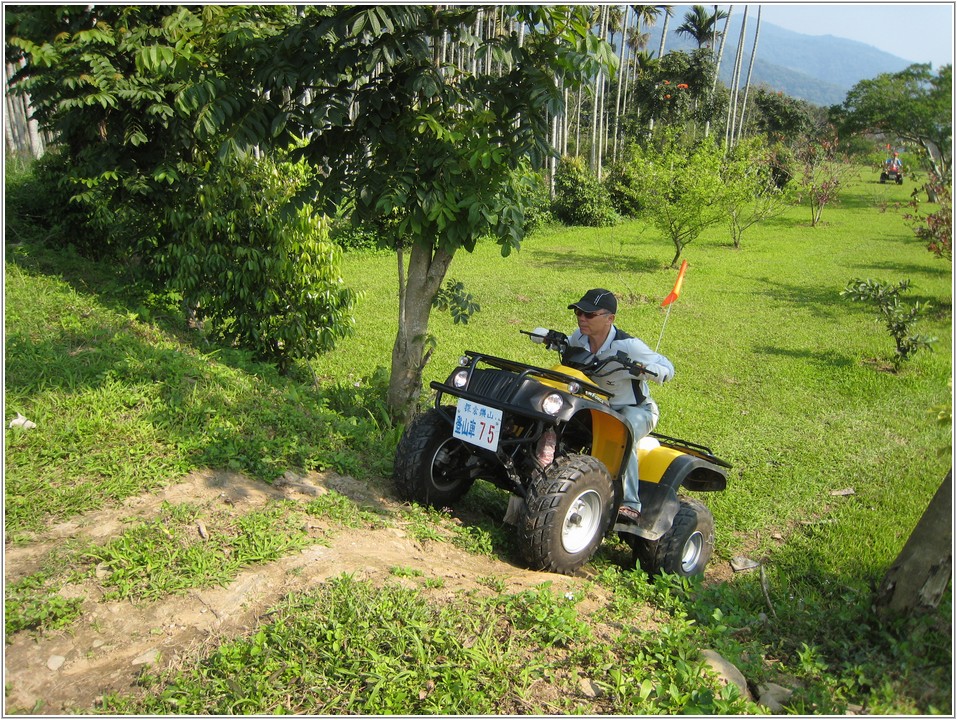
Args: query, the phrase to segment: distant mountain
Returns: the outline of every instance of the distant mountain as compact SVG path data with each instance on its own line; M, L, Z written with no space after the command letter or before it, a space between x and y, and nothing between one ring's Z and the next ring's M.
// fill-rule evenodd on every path
M898 72L913 63L866 44L829 35L815 36L799 33L762 21L751 85L762 84L817 105L828 106L843 102L848 91L861 80L875 77L880 74ZM727 85L731 84L734 58L740 36L743 11L739 6L733 10L719 78ZM693 41L674 33L691 6L674 6L674 14L670 21L665 50L692 50L697 47ZM749 11L744 50L745 58L742 71L745 76L754 39L757 11L753 6ZM656 52L660 42L662 19L651 29L648 49ZM720 21L719 30L724 30L724 22Z

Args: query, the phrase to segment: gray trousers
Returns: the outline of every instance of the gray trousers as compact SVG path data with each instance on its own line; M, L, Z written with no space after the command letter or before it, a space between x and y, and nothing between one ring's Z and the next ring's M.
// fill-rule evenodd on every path
M627 420L633 433L633 447L628 459L623 479L623 505L640 511L641 505L638 494L639 487L638 462L637 450L639 440L649 434L655 427L659 418L659 410L657 404L652 400L648 399L641 405L616 408Z

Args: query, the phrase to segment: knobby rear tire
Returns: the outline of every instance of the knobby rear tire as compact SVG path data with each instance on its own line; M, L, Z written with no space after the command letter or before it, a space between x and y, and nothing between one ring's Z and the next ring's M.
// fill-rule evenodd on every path
M636 538L633 544L634 560L649 576L664 572L686 577L690 577L703 574L706 566L712 556L715 537L713 516L708 508L701 502L693 498L679 497L680 506L670 530L657 541L652 541Z

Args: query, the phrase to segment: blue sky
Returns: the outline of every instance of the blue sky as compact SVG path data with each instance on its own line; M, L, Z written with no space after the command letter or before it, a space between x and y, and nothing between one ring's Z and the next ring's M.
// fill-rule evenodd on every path
M762 3L762 22L768 22L786 29L810 35L831 35L866 43L909 61L922 63L931 62L936 67L953 62L954 46L954 3L911 3Z

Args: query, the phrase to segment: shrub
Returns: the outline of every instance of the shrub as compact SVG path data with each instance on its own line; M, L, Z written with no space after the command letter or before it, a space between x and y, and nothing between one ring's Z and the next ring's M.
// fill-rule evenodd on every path
M795 173L795 157L793 152L789 147L782 143L778 142L771 147L770 152L769 164L772 178L776 187L783 190L790 182Z
M927 243L927 249L938 257L951 260L953 232L952 223L952 191L950 186L939 179L935 174L923 188L917 188L912 192L910 206L914 213L907 213L903 216L912 222L913 229L918 238ZM928 195L933 197L940 206L936 212L921 215L919 211L919 195L923 189Z
M74 191L67 179L69 168L66 159L55 150L46 153L42 158L28 163L17 162L7 164L6 198L5 205L7 210L6 227L9 239L20 241L39 241L51 247L72 248L85 257L95 259L103 257L109 251L109 245L91 224L91 207L70 200Z
M604 187L588 169L581 158L562 157L555 176L555 196L552 208L557 219L566 224L595 227L605 227L614 225L619 221L619 217L612 204Z
M247 158L212 168L196 189L194 206L169 209L167 219L175 238L160 258L173 286L180 291L187 306L194 309L199 318L212 320L212 332L220 339L254 351L257 357L274 362L283 370L295 359L308 359L332 348L336 340L347 333L351 323L350 312L356 296L342 285L338 274L342 251L328 239L328 223L307 204L298 206L293 199L310 179L306 164Z
M330 225L329 237L337 246L347 251L371 251L380 248L379 238L375 232L365 227L354 226L349 219L336 219Z
M910 287L909 280L903 280L894 285L869 279L865 280L852 279L840 295L857 301L871 302L877 306L879 314L896 345L896 353L893 360L895 370L899 370L902 364L921 349L930 349L936 338L919 335L913 332L912 327L919 313L926 307L916 303L907 309L900 303L899 295Z
M522 171L521 179L526 189L524 200L524 218L523 229L526 236L553 222L554 218L551 211L551 204L550 189L546 178L540 173L529 170Z
M641 165L634 162L633 153L612 165L604 182L611 202L616 211L623 216L635 218L641 215L643 208L641 197L638 174L643 171Z

